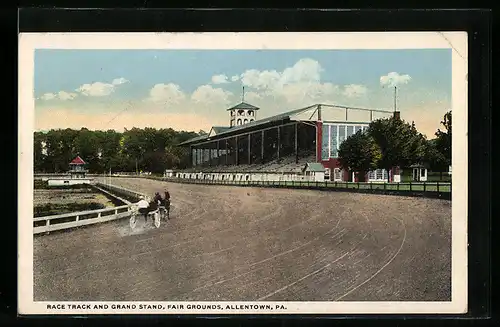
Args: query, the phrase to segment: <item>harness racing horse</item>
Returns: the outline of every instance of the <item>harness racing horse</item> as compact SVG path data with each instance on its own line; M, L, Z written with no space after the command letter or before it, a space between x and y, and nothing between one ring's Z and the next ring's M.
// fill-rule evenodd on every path
M132 214L130 220L130 226L133 230L136 226L137 220L137 215L141 214L144 215L145 220L147 223L147 220L148 216L152 216L154 225L157 228L159 228L161 223L161 215L162 207L157 199L149 202L149 204L148 208L146 208L141 212L136 208L133 209ZM169 208L167 212L169 212L170 206L169 204L168 207Z

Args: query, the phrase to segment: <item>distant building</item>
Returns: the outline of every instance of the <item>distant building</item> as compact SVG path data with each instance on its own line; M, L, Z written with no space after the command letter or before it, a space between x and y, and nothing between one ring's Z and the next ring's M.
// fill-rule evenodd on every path
M70 168L68 172L70 177L60 178L48 178L48 186L65 186L81 184L90 184L92 179L87 178L86 173L89 171L85 169L86 162L79 156L75 157L69 164Z

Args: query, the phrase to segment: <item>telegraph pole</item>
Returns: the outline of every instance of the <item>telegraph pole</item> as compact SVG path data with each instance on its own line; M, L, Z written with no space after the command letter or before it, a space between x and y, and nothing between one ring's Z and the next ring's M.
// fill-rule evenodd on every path
M394 86L394 112L398 111L397 110L397 86Z

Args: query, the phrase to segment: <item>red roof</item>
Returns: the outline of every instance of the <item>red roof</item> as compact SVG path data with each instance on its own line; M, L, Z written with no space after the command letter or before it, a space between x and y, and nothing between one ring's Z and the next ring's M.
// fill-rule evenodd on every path
M83 161L84 160L79 157L81 156L77 156L77 157L73 159L70 163L71 164L87 164Z

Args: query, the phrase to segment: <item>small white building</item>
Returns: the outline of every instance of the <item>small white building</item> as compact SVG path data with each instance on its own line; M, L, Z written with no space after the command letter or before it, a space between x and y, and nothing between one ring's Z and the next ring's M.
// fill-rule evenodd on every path
M412 168L412 181L423 182L427 181L427 169L425 166L421 165L413 165L409 167Z
M46 181L48 181L48 186L65 186L83 184L90 184L92 180L86 177L87 170L85 168L86 163L78 156L69 163L70 167L69 174L71 175L67 178L50 178Z
M304 166L303 170L303 174L304 173L307 179L314 181L319 181L321 182L325 180L325 170L324 166L320 163L308 163Z

